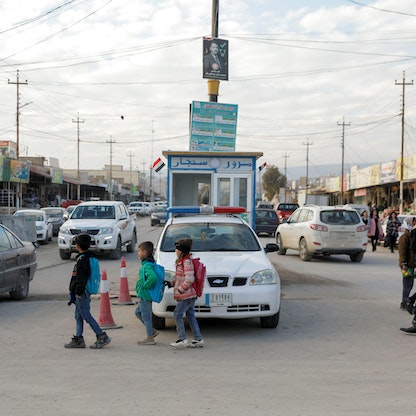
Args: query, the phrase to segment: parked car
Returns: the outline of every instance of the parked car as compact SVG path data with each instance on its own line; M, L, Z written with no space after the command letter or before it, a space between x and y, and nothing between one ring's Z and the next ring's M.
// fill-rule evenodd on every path
M163 225L166 223L167 215L167 207L161 206L156 206L153 210L150 217L150 225L152 226L159 225Z
M34 277L37 266L36 252L34 245L30 242L24 242L5 226L0 223L0 292L3 293L9 292L12 299L20 300L27 298L29 291L29 283Z
M16 216L24 216L31 217L35 218L36 227L36 231L37 241L43 244L47 244L48 241L52 241L53 233L53 228L52 223L48 217L46 212L42 210L26 209L16 211L13 215Z
M271 202L263 201L259 201L256 206L256 208L264 208L273 209L273 204L269 203Z
M128 207L129 214L134 214L142 216L145 215L145 211L144 204L142 201L134 201L129 204Z
M282 255L286 254L286 249L291 249L298 250L300 258L305 261L310 261L313 255L323 255L327 256L335 254L345 254L350 256L351 261L356 262L361 262L367 247L367 227L362 221L360 216L356 210L351 208L309 206L305 206L297 209L287 220L280 224L276 233L276 241L279 247L278 253Z
M202 318L238 319L249 318L259 318L262 327L273 328L277 327L279 321L281 290L280 277L266 255L269 252L277 251L277 244L268 244L263 248L259 239L251 227L239 217L226 212L226 207L220 207L225 215L213 214L197 214L201 207L193 207L195 214L189 214L189 207L184 207L188 213L185 217L181 207L173 207L168 209L173 217L169 218L156 244L155 257L157 262L165 267L165 280L171 281L175 273L175 241L184 237L192 237L193 243L191 252L205 264L207 272L203 295L197 299L195 306L196 316ZM156 328L165 328L165 318L173 318L173 312L177 303L173 297L173 288L167 288L161 303L153 303L153 323ZM216 207L211 207L214 213Z
M264 234L274 237L277 228L279 223L278 217L276 212L272 209L260 208L256 208L255 221L255 231L257 235Z
M276 212L278 216L279 222L281 223L284 218L287 218L300 206L296 203L279 203L276 209Z
M44 207L46 208L41 208L41 210L46 212L48 217L48 218L52 224L53 234L55 236L57 236L59 231L60 226L65 222L65 217L64 219L65 212L66 212L64 208L54 207Z

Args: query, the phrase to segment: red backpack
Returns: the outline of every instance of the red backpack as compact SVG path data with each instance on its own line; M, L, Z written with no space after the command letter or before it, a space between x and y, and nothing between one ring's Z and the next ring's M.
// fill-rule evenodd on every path
M192 285L196 292L198 298L202 296L202 294L205 280L206 276L206 267L202 262L201 263L199 258L192 258L192 263L193 261L195 279Z

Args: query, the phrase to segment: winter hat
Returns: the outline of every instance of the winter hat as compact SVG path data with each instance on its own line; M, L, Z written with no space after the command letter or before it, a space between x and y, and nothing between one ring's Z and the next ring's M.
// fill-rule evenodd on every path
M189 238L184 238L175 242L175 248L182 252L182 253L187 254L191 251L193 241Z

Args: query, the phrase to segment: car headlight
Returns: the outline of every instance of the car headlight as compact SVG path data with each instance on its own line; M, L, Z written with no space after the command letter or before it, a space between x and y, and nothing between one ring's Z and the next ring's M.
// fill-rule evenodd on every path
M113 234L113 228L109 227L104 228L100 229L99 234Z
M64 234L71 234L70 231L69 227L63 226L61 226L59 230L59 233Z
M36 230L41 230L45 227L41 226L38 226L40 225L36 226Z
M266 270L258 271L252 275L249 281L250 285L258 285L275 284L277 283L277 279L276 275L273 270L268 269Z

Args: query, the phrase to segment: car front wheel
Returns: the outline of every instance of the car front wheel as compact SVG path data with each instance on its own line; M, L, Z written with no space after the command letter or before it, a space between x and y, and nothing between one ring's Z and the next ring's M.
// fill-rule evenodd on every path
M307 248L307 244L305 239L303 238L302 237L299 243L299 255L302 261L310 261L312 257L310 253L308 252Z
M275 328L278 326L280 313L279 311L278 313L269 317L261 317L260 320L260 324L262 328Z
M117 260L121 258L121 249L122 251L121 240L119 236L117 240L117 245L115 249L110 252L110 259L115 260Z
M69 260L71 256L71 252L68 252L64 250L60 249L59 252L60 256L62 260Z
M166 319L162 317L159 317L155 315L152 312L152 324L155 329L165 329L166 327Z

